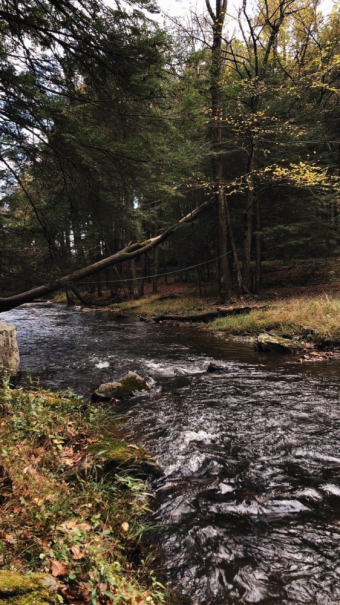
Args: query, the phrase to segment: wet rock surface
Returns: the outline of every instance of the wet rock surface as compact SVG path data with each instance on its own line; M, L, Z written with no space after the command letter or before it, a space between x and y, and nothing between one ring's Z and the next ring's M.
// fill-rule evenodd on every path
M284 338L266 333L263 333L258 336L255 346L256 350L260 352L276 353L281 354L293 354L298 352L302 350L303 346L300 342L286 338Z
M128 373L117 381L101 384L92 397L92 400L99 400L120 399L133 396L136 393L144 391L150 391L150 386L145 379L134 372L130 371Z

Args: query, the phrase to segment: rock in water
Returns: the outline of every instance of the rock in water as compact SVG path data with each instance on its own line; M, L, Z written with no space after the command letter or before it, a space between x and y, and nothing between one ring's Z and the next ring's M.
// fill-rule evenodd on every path
M120 399L134 395L134 393L142 391L150 391L150 385L145 380L135 372L129 371L126 375L117 381L109 383L105 383L101 384L92 397L92 400L108 399L115 398Z
M0 321L0 376L8 374L13 376L19 371L19 363L20 361L16 327L10 324Z
M226 372L228 371L228 367L225 365L215 362L210 362L208 368L207 367L207 372L211 373L218 372Z
M302 350L303 348L302 344L296 341L276 336L273 336L267 333L263 333L258 336L257 341L255 345L255 349L262 352L287 353L292 354Z

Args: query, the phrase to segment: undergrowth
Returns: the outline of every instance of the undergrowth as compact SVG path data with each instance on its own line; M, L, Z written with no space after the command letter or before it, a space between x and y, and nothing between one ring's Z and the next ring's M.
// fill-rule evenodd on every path
M54 394L41 389L12 389L6 384L0 390L0 451L1 455L0 476L0 564L2 570L19 571L24 574L31 572L43 572L52 574L58 582L58 598L61 603L100 603L159 604L164 602L164 588L157 581L152 570L153 554L144 550L140 540L146 528L143 520L148 509L148 496L142 479L118 468L109 476L105 475L101 463L88 457L88 448L100 440L100 428L104 422L102 410L85 406L83 400L70 392L63 394Z

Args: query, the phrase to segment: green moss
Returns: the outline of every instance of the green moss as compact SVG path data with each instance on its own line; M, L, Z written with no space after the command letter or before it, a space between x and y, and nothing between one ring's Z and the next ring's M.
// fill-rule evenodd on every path
M160 468L151 457L147 454L145 450L136 446L131 446L126 442L110 437L102 439L99 443L91 444L88 452L103 461L104 465L104 472L109 472L117 470L117 468L124 468L138 475L161 476L162 472Z
M25 576L17 572L0 571L0 603L7 603L13 605L36 605L53 604L57 603L57 597L55 589L55 580L50 576L42 574L34 574Z
M132 395L131 394L137 391L146 390L150 390L145 380L142 382L134 376L130 376L119 381L121 385L120 391L121 395L122 396Z
M106 399L115 398L122 399L122 398L134 395L134 393L142 391L149 391L150 387L145 380L134 372L129 371L126 375L117 381L110 383L104 383L95 391L94 395Z

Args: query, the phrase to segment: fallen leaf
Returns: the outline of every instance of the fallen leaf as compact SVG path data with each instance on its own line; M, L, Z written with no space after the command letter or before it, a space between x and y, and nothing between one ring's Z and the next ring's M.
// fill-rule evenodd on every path
M84 523L79 523L81 524L77 524L76 527L78 530L85 531L90 531L92 529L90 524Z
M79 560L83 558L84 558L84 554L80 551L79 547L75 546L73 546L72 545L71 550L73 554L73 557L75 560Z
M56 560L52 560L51 563L52 572L52 576L57 577L61 576L66 574L68 570L68 567L63 563Z
M10 534L5 534L4 537L5 541L11 544L14 544L16 541L14 535Z
M69 522L65 523L65 527L68 529L71 529L77 526L77 522L75 521L67 521Z
M129 524L127 522L123 522L121 525L121 527L122 531L127 532L129 529Z
M66 447L64 447L61 453L61 455L63 458L68 457L72 457L74 455L74 451L72 447L68 446Z

